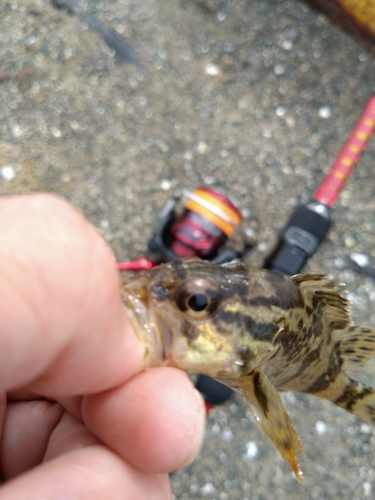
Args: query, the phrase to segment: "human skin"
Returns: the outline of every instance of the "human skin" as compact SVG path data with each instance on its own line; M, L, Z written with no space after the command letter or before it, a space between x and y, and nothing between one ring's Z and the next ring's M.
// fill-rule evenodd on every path
M45 193L0 198L0 473L3 482L0 486L0 499L85 499L162 500L171 498L168 473L182 467L191 461L201 445L204 425L204 409L202 400L184 372L170 367L163 367L142 371L143 347L131 327L120 299L119 280L114 257L109 247L93 227L76 209L60 198Z

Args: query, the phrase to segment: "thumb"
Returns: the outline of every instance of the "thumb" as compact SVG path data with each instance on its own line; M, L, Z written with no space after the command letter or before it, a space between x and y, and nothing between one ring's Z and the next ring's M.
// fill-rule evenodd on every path
M119 280L114 257L109 247L89 222L76 209L61 199L46 193L0 198L0 390L8 391L25 387L45 395L66 396L100 391L115 386L130 377L140 369L143 355L143 347L131 328L121 302L119 291Z

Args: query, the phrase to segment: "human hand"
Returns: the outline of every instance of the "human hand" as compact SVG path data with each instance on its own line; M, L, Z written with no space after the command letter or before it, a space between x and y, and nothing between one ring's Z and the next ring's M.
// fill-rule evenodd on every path
M0 197L0 471L3 482L0 488L0 499L86 499L163 500L171 497L168 473L185 465L193 458L201 443L204 424L203 402L184 372L170 367L163 367L141 372L143 347L132 330L120 300L119 281L114 258L108 246L91 225L71 206L59 198L49 195L34 194L17 197Z

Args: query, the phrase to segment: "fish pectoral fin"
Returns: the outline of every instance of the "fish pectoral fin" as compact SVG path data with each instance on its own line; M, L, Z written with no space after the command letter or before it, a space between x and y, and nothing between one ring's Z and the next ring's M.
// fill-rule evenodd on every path
M292 281L298 286L305 299L312 304L312 299L316 300L325 306L325 310L327 315L330 319L333 328L343 329L351 324L351 317L349 311L350 301L341 296L346 293L341 287L345 284L333 281L331 276L310 274L305 274L301 275L296 275L292 277Z
M343 370L347 370L354 371L366 364L375 353L375 329L365 328L357 326L351 326L343 330L338 330L333 333L333 337L336 342L336 349L343 362Z
M304 455L301 443L294 428L278 393L265 374L260 371L254 371L251 375L241 378L240 385L248 403L250 411L255 419L258 425L267 436L289 464L298 480L302 482L302 472L297 457L297 452L303 456Z

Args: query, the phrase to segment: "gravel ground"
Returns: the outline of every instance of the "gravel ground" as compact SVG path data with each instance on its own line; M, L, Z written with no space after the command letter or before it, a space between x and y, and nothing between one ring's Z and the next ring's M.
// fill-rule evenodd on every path
M209 0L204 4L190 0L175 2L164 0L80 0L80 7L123 35L140 55L142 67L118 63L100 37L76 17L52 7L47 0L1 0L0 9L0 190L2 194L44 190L59 193L81 209L111 244L119 260L126 260L144 255L160 208L175 188L193 188L203 184L222 189L237 199L242 208L250 209L260 237L258 247L245 258L247 263L260 267L293 207L309 198L329 168L370 96L374 93L375 59L352 39L302 3L292 0ZM172 475L174 499L246 500L269 499L359 499L375 497L375 430L331 404L291 392L282 396L303 443L307 458L301 462L305 473L305 484L299 484L267 439L259 432L240 396L209 414L205 443L198 458L191 466ZM375 260L375 204L373 174L374 139L335 207L333 230L306 270L329 273L349 287L355 321L375 326L375 282L348 269L345 260L352 251L367 253ZM375 363L370 363L362 378L375 384Z

